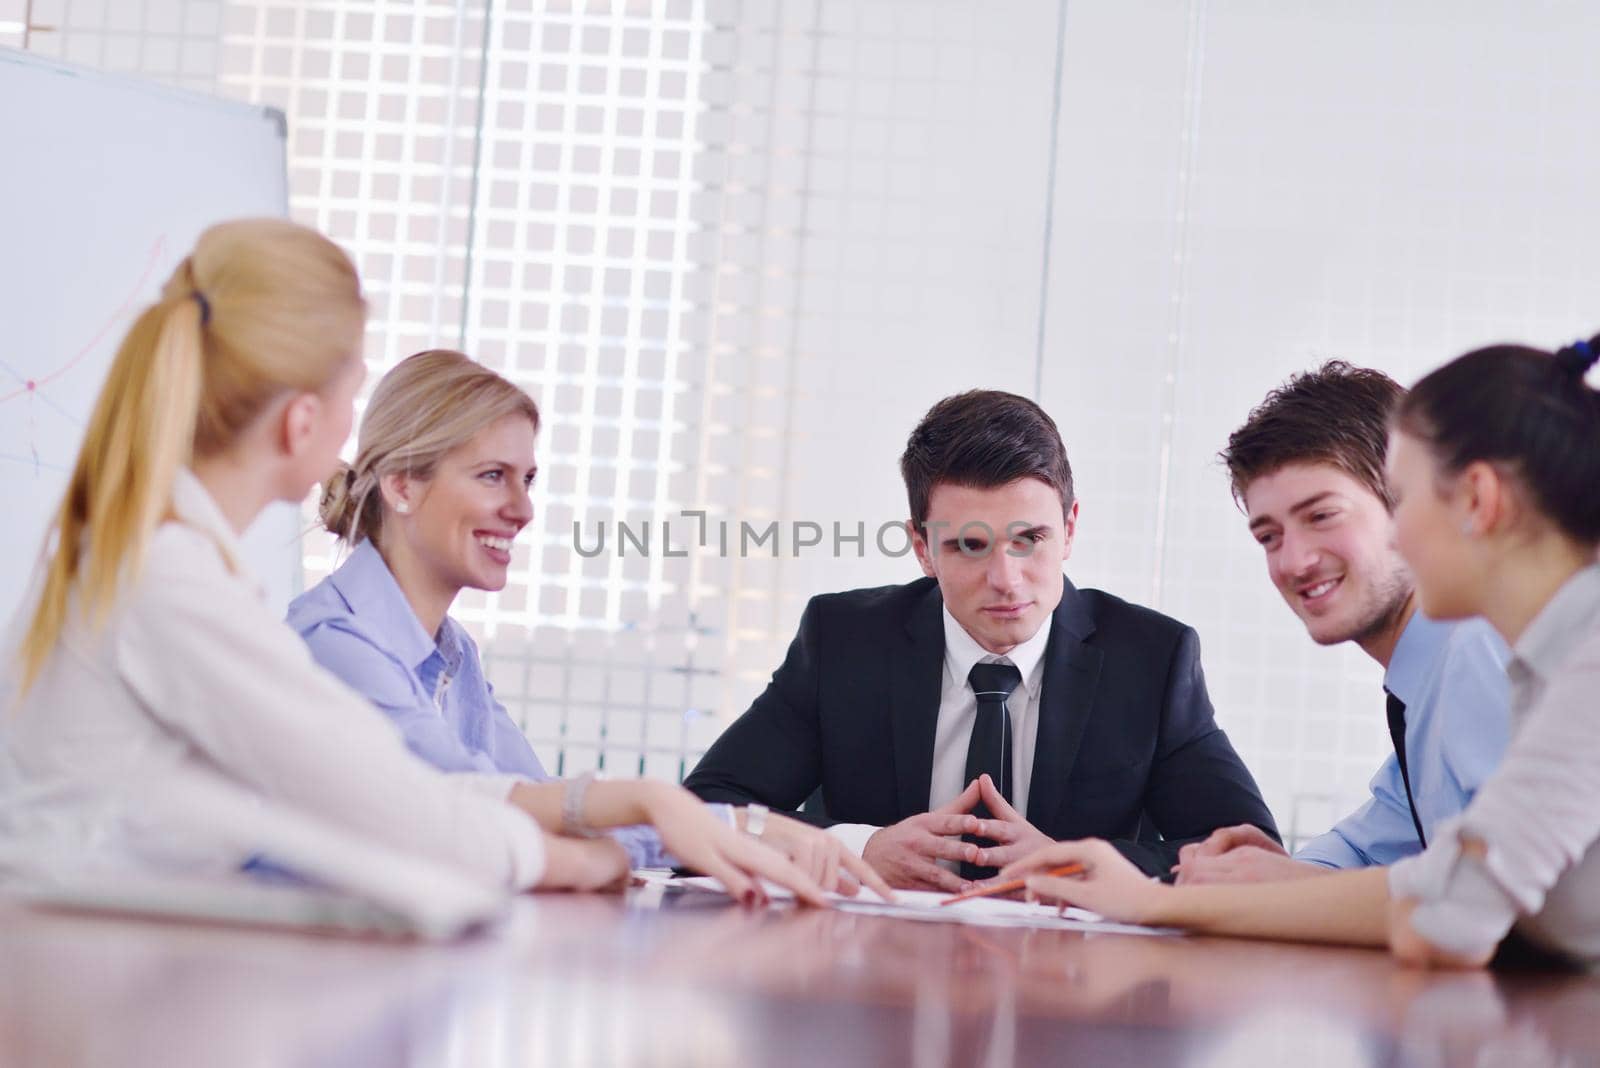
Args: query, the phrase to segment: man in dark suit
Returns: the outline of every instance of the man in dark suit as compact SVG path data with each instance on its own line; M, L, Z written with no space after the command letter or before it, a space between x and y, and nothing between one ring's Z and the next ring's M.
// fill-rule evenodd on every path
M765 692L712 746L684 784L704 799L794 809L820 788L824 823L848 842L893 886L954 891L1055 839L1106 837L1150 874L1166 874L1182 844L1235 824L1252 824L1276 837L1275 825L1252 779L1212 716L1192 628L1097 590L1077 590L1063 575L1079 516L1065 450L1054 422L1032 401L1007 393L974 390L937 403L913 432L901 461L911 509L910 540L927 578L905 585L818 596L805 609L796 639Z

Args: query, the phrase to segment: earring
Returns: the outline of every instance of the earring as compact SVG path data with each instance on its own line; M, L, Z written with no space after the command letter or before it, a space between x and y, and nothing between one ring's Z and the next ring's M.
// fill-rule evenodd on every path
M397 502L395 506L396 511L401 514L407 514L409 511L409 504L403 500Z
M1475 534L1474 523L1470 520L1466 520L1461 526L1461 534L1471 537Z

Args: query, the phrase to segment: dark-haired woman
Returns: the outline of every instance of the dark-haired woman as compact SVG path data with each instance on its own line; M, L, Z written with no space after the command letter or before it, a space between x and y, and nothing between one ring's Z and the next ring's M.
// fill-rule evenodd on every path
M1551 353L1503 345L1469 353L1423 378L1400 405L1387 462L1400 550L1414 570L1422 610L1438 619L1483 615L1511 645L1513 738L1502 763L1461 816L1443 825L1422 854L1387 868L1335 874L1318 880L1250 886L1169 887L1148 881L1105 842L1073 842L1047 847L1002 871L1002 877L1027 876L1030 895L1086 907L1114 917L1218 934L1383 945L1407 962L1467 966L1484 965L1512 928L1535 948L1592 966L1600 963L1600 660L1600 397L1583 379L1600 352L1600 337ZM1087 869L1079 878L1052 878L1043 872L1075 861Z

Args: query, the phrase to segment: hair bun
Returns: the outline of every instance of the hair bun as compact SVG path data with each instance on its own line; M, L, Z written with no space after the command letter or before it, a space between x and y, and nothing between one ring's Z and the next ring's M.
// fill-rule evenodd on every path
M1570 375L1580 381L1585 377L1588 371L1600 357L1600 336L1587 340L1579 340L1557 352L1555 358L1559 365Z
M336 469L324 483L318 509L319 518L325 529L336 536L347 540L354 527L360 503L354 489L357 475L353 467L342 460Z

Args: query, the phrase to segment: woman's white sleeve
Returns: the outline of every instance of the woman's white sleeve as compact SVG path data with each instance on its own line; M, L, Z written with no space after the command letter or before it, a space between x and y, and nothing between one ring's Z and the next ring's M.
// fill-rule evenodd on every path
M156 552L126 606L127 616L118 627L118 669L153 717L180 733L227 775L271 798L404 851L451 865L481 883L511 889L529 888L539 880L544 866L543 836L531 817L487 792L488 782L441 774L410 753L394 727L372 706L315 663L299 637L237 581L219 581L208 565L186 568Z

